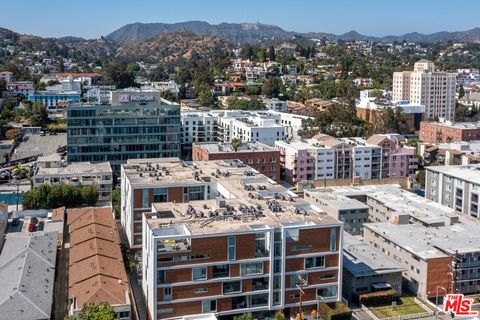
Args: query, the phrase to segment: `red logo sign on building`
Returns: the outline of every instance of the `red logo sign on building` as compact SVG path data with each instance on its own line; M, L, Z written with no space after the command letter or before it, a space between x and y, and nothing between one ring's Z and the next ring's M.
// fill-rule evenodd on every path
M444 309L445 313L452 312L456 316L474 316L478 315L478 311L473 311L471 310L473 302L473 299L465 298L463 294L447 294L445 298L444 305Z

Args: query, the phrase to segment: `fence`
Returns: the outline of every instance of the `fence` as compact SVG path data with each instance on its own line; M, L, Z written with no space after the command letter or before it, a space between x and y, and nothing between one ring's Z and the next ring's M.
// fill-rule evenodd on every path
M435 313L423 303L417 299L415 298L414 297L414 302L418 304L420 306L425 310L425 312L419 313L400 316L393 317L379 318L372 313L369 309L362 304L361 306L362 310L366 312L373 320L397 320L416 319L421 318L433 315Z

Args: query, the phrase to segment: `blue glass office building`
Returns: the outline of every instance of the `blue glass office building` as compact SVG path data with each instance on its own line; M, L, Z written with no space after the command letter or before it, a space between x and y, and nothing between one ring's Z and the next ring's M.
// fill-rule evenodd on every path
M67 111L67 146L69 162L81 162L85 161L96 162L110 162L114 171L119 172L121 165L129 159L180 157L180 109L179 105L160 98L160 93L155 91L148 91L137 89L125 89L112 92L109 105L95 104L79 104L69 105Z

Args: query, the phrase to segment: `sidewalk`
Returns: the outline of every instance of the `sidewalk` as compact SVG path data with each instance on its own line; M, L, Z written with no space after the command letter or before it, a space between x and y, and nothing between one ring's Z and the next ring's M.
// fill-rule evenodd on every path
M132 308L133 306L132 315L132 320L148 320L147 313L147 309L145 300L143 295L143 291L139 282L137 275L135 271L127 273L131 290L131 295L133 295ZM119 233L120 239L122 243L128 244L128 243L123 227L119 221L117 221L117 229Z

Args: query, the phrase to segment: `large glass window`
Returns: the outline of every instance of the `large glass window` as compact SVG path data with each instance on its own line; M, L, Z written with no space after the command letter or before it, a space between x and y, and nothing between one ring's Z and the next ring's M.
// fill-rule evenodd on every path
M223 285L223 294L225 294L238 293L242 291L241 281L232 281L228 282L224 282Z
M252 291L263 290L269 289L268 288L269 282L269 278L267 277L263 278L258 278L252 279Z
M268 294L257 294L251 296L251 307L256 307L267 306L268 304Z
M202 303L202 313L206 313L213 312L217 311L217 305L216 300L203 300Z
M204 186L193 186L189 188L189 197L190 201L193 201L204 200Z
M167 188L156 188L155 190L154 188L153 198L153 202L168 202L168 192Z
M230 275L229 269L229 265L227 264L223 264L225 265L214 265L212 268L212 278L220 278L229 277Z
M337 287L335 286L327 286L329 287L319 288L317 290L317 296L319 299L323 299L336 298L337 296Z
M248 296L243 295L243 296L232 297L232 310L239 309L243 309L248 307L248 299L247 301Z
M316 256L318 257L313 257L305 258L304 265L305 263L305 269L317 268L321 268L325 267L325 257L323 256Z
M142 208L148 208L149 206L149 190L147 189L143 189L142 198Z
M308 282L308 274L306 273L302 274L294 275L291 275L291 280L290 287L296 287L297 284L298 286L301 282L299 278L299 276L303 278L302 279Z
M330 250L332 251L336 251L337 249L337 229L335 228L331 228L330 231Z
M236 258L236 237L234 236L229 236L228 239L228 260L235 260Z
M241 267L241 275L248 275L259 274L263 274L263 262L258 262L260 263L250 263L242 264Z
M192 271L192 279L193 281L198 280L203 280L207 279L207 269L206 267L203 267L199 268L193 268Z
M157 284L164 284L165 282L165 271L163 270L157 270Z
M268 256L269 252L267 244L268 243L267 238L267 233L259 233L257 234L256 235L256 256L259 257L263 257Z

